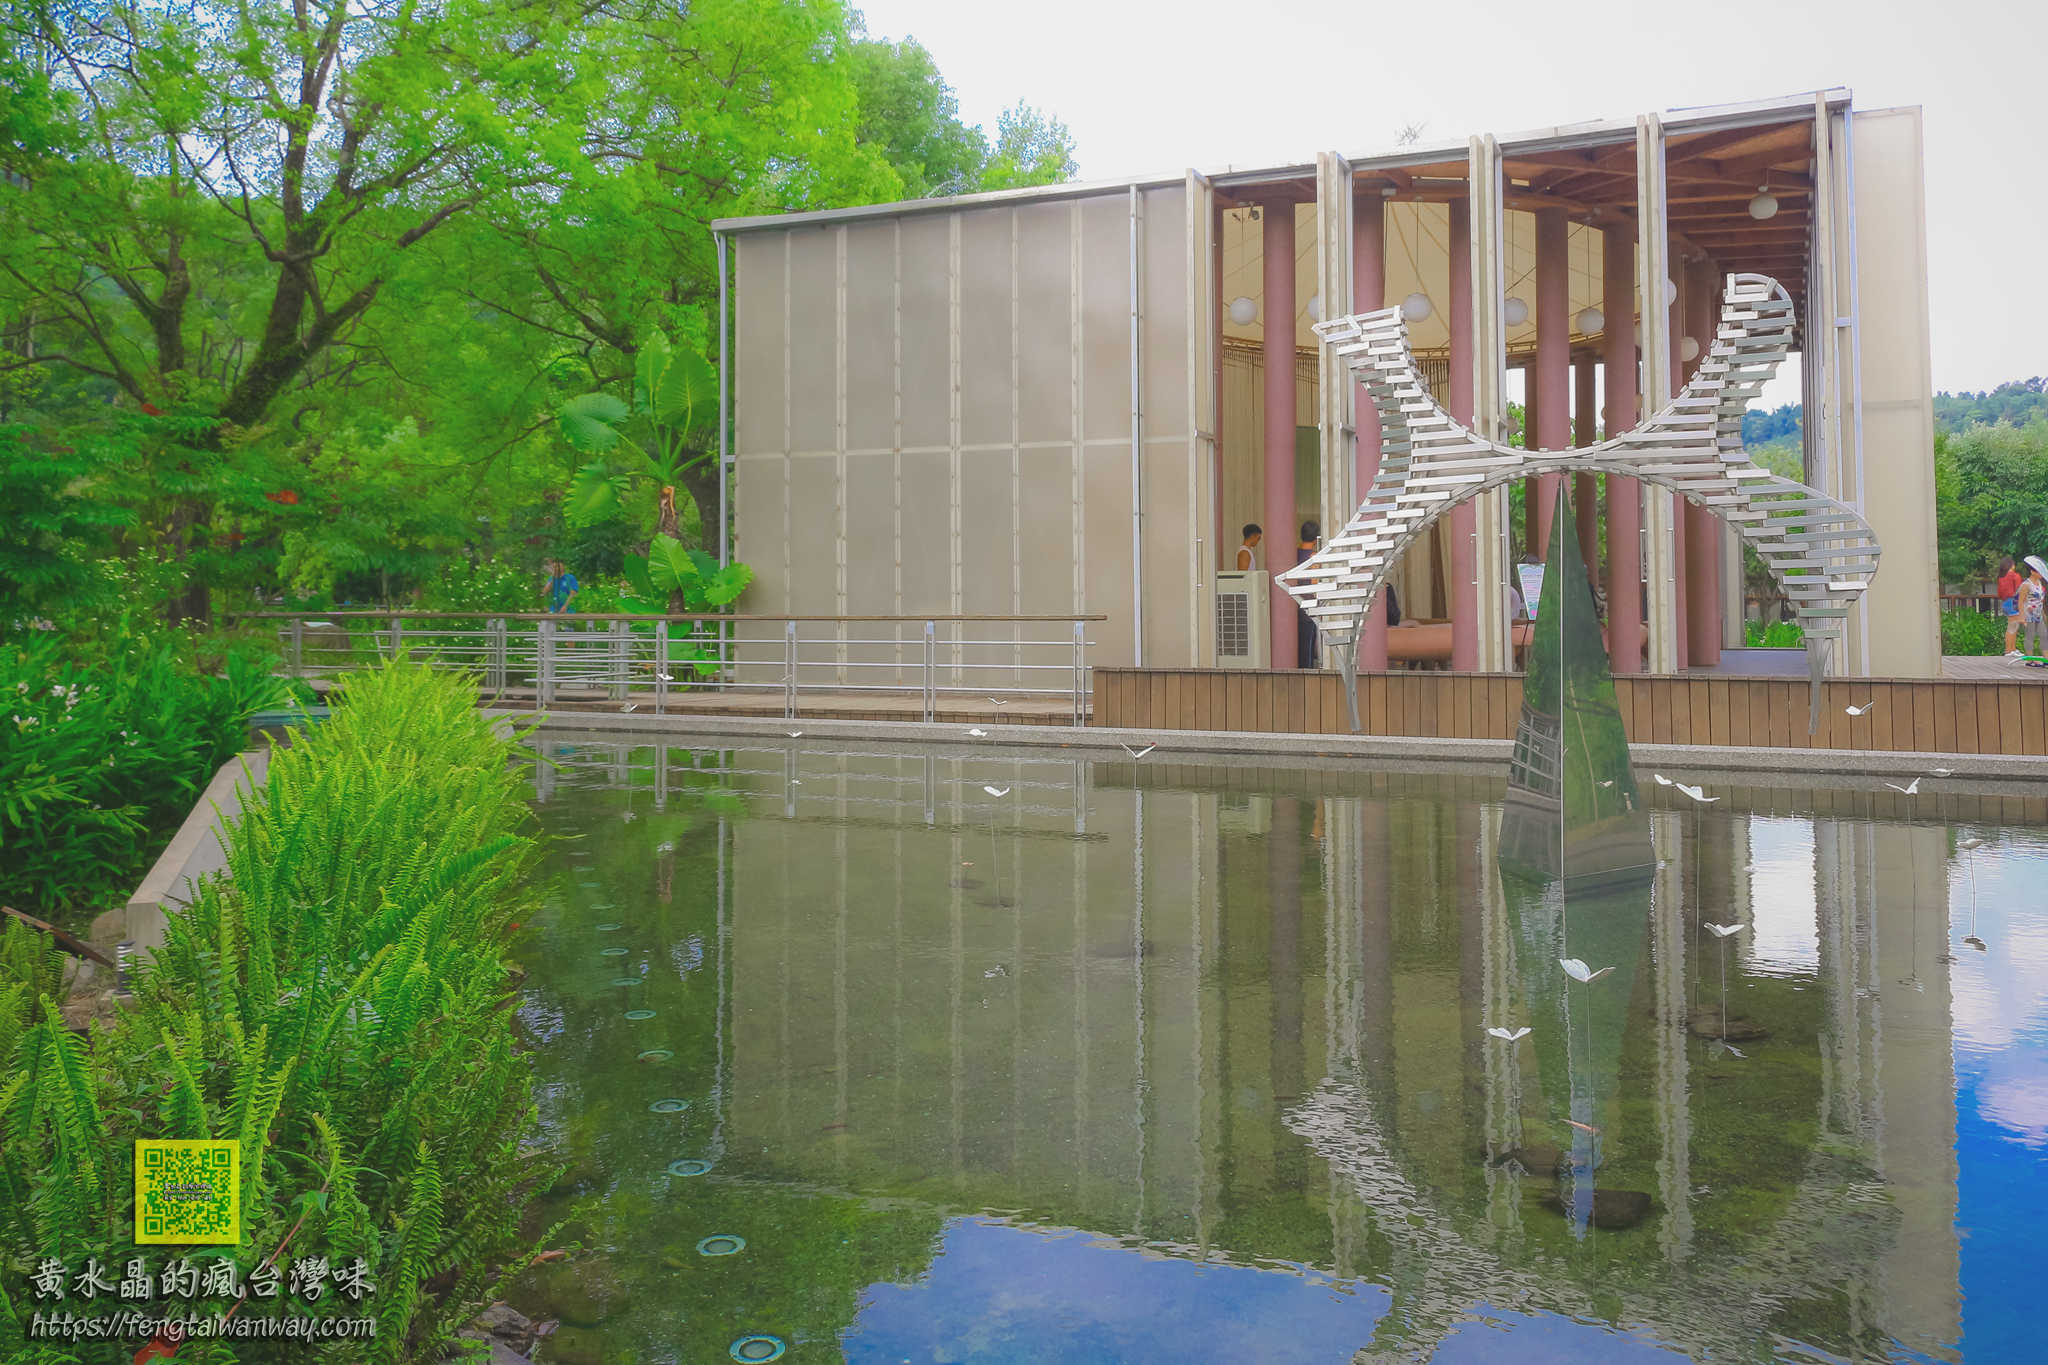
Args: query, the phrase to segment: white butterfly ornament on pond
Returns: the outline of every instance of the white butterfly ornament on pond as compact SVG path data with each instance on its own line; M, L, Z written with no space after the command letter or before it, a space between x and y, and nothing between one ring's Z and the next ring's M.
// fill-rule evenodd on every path
M1704 925L1711 933L1720 938L1725 938L1738 932L1745 926L1740 922L1725 924L1708 922Z
M1584 961L1576 958L1559 959L1561 966L1568 976L1582 983L1592 983L1615 969L1612 965L1596 970L1591 970Z
M1909 796L1917 795L1920 778L1916 776L1910 784L1903 786L1888 782L1883 785Z
M986 737L987 733L986 731L977 727L967 729L966 733L971 737Z
M1859 717L1874 709L1877 701L1873 699L1859 707L1853 705L1844 707L1845 713L1853 717Z
M999 788L992 786L985 785L983 788L984 792L993 797L999 798L1008 794L1011 789L1007 787Z
M1141 759L1157 748L1156 743L1147 745L1141 749L1134 749L1128 744L1119 745L1134 759Z
M1511 1030L1507 1028L1495 1026L1486 1028L1486 1033L1490 1036L1511 1042L1517 1041L1522 1038L1528 1036L1532 1031L1531 1027L1525 1026Z
M1720 797L1709 797L1703 794L1702 787L1681 783L1672 784L1681 792L1694 801L1700 803L1710 803L1718 801Z
M1655 782L1661 786L1670 786L1674 785L1673 781L1660 773L1653 772L1652 776Z

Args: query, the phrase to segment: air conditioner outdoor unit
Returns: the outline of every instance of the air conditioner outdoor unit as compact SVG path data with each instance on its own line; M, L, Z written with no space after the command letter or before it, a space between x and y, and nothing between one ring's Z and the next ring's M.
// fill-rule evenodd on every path
M1222 668L1267 669L1269 653L1268 614L1269 610L1268 577L1264 570L1218 572L1214 592L1216 666Z

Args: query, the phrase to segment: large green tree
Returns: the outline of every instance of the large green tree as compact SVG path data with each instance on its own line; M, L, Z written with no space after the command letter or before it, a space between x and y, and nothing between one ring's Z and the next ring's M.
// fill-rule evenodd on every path
M933 63L858 37L858 18L834 0L442 0L0 0L0 419L28 423L30 444L78 447L81 432L119 435L125 480L94 488L133 509L124 548L176 558L187 580L174 613L203 615L211 586L273 582L278 571L350 564L404 579L425 557L563 534L554 505L579 462L554 425L563 401L598 389L629 397L642 345L658 332L698 357L712 357L717 279L709 222L718 216L815 208L1067 173L1071 142L1056 122L1025 111L996 148L963 124ZM715 462L696 461L680 480L699 510L717 503Z
M1935 458L1940 571L1943 582L1959 583L1988 574L2004 556L2048 555L2048 415L2036 415L2022 427L2004 423L1971 425L1958 432L1937 434Z

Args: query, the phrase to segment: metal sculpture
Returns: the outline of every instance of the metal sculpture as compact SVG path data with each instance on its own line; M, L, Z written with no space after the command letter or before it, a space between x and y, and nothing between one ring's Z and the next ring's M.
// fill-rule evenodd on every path
M1421 382L1400 307L1324 321L1314 331L1370 393L1381 422L1382 463L1355 516L1312 557L1277 577L1335 649L1345 677L1353 731L1357 730L1356 643L1365 613L1405 547L1454 506L1482 492L1538 474L1608 472L1665 488L1707 508L1738 530L1783 585L1805 627L1816 685L1848 612L1875 573L1881 547L1867 522L1852 508L1816 490L1752 464L1744 448L1740 426L1745 407L1775 372L1790 348L1795 325L1792 300L1777 281L1757 273L1728 276L1717 337L1689 383L1669 405L1637 427L1594 445L1559 451L1513 449L1482 438L1444 412Z

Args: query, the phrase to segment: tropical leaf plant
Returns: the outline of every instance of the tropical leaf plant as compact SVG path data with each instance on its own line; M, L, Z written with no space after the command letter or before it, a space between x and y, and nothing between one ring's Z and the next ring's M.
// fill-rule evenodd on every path
M650 614L715 613L734 603L754 578L751 567L735 562L720 567L713 557L699 549L684 546L673 536L658 534L651 540L647 556L627 555L623 571L631 592L620 596L621 610ZM686 635L670 634L669 664L683 665L703 677L717 672L716 623L693 622Z
M692 347L675 345L658 329L647 337L636 354L631 403L605 390L570 398L557 415L562 435L574 449L592 457L573 474L566 507L572 519L588 522L618 509L644 485L657 490L657 536L681 537L675 490L688 473L711 458L716 419L717 376L709 361Z

